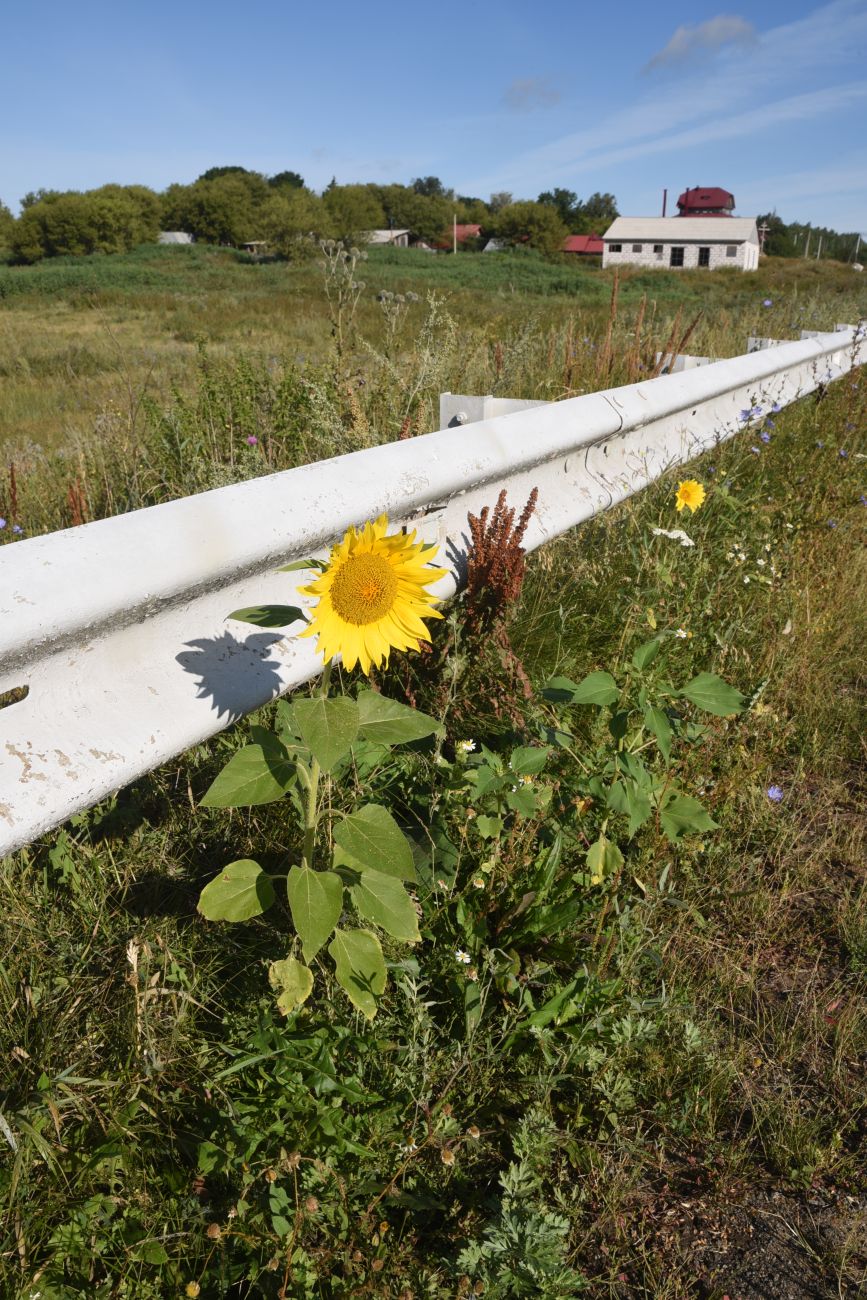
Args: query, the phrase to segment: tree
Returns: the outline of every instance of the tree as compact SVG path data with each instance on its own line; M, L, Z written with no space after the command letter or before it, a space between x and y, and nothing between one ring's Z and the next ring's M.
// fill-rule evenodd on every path
M15 224L15 220L10 209L0 202L0 251L10 247L12 235Z
M354 184L327 188L323 197L323 202L329 221L331 233L336 237L348 241L355 241L363 237L365 231L384 227L385 213L374 188L366 185Z
M239 165L230 165L211 167L200 175L196 180L203 181L211 181L227 175L243 175L250 176L259 174L250 171L244 167Z
M63 192L41 188L37 190L29 192L21 199L20 204L22 211L40 202L48 202L62 196Z
M210 180L197 180L191 185L171 185L163 194L163 228L190 231L196 239L207 243L236 245L259 237L258 214L265 202L273 193L262 176L257 173L233 170Z
M273 250L290 260L300 260L317 251L316 238L325 232L328 222L328 216L322 200L305 187L283 186L264 203L259 215L259 223L261 235Z
M414 178L410 184L410 188L416 193L429 198L451 198L452 191L446 190L439 178L435 176Z
M378 186L377 193L384 212L385 224L391 228L406 229L427 242L439 241L450 222L453 209L448 200L443 197L428 197L411 188L401 185Z
M304 179L299 173L289 170L284 170L268 178L268 185L275 189L287 187L300 189L304 187Z
M511 192L503 191L490 194L489 206L490 210L495 214L513 202L513 197Z
M562 188L556 188L551 191L545 191L538 196L538 202L553 207L557 212L564 224L571 230L580 219L581 205L575 192Z
M616 199L613 194L596 192L580 205L580 216L585 230L578 233L603 233L607 228L619 215Z
M550 255L560 250L568 231L555 208L550 205L529 201L508 204L497 213L494 223L494 233L501 240L512 245L524 245Z
M155 236L156 226L149 227L142 213L141 201L131 196L124 187L111 185L87 193L67 192L32 203L22 213L12 232L11 248L18 261L34 262L46 257L61 255L86 255L94 253L115 253L127 251L146 238Z

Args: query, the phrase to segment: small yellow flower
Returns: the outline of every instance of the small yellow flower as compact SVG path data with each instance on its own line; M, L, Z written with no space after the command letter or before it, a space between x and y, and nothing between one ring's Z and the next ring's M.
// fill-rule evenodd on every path
M676 499L676 507L679 512L686 506L694 513L704 502L706 495L703 485L695 480L686 480L679 483Z
M429 636L423 619L443 617L433 606L438 601L425 588L445 575L447 570L429 566L425 544L415 542L416 533L387 535L388 519L384 514L358 531L351 526L340 543L332 548L328 564L317 579L299 590L318 599L310 624L300 636L317 636L319 650L327 661L340 653L347 670L358 664L367 675L372 667L388 662L390 650L418 650L421 641Z

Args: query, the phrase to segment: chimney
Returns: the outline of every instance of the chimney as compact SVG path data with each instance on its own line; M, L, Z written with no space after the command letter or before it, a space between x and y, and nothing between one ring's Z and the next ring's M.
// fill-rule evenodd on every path
M667 201L667 187L663 192L662 217L664 218L666 215Z

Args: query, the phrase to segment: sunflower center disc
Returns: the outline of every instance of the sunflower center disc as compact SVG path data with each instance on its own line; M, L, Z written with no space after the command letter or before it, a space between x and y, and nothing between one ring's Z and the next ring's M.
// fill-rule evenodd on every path
M392 610L397 589L397 576L386 558L380 555L366 553L350 557L341 567L334 578L330 591L332 605L337 614L347 622L356 625L363 625L376 622Z

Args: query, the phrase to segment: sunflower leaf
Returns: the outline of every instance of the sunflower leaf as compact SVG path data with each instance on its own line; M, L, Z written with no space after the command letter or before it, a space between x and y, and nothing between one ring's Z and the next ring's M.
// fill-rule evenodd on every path
M320 764L323 771L328 772L347 754L358 733L359 725L359 709L355 701L341 696L326 699L321 697L298 700L294 705L294 721L305 744Z
M305 867L291 866L287 880L287 895L294 926L302 942L302 951L305 961L309 962L324 944L340 918L343 902L343 883L335 873L318 871Z
M400 880L416 881L416 877L410 845L397 823L388 811L380 805L368 804L358 808L334 829L334 840L341 852L339 856L341 861L361 871L367 869L384 873ZM339 861L336 853L335 864Z
M249 607L234 611L226 616L230 619L266 628L284 628L297 621L308 621L302 610L298 607L278 604L265 605Z
M350 888L350 894L357 910L361 917L378 925L394 938L409 943L420 941L417 912L402 882L387 874L371 870L364 870L356 884Z
M199 912L209 920L244 921L261 914L275 901L272 883L259 864L247 858L228 864L221 873L202 889L197 907Z
M382 744L393 745L421 739L441 730L441 725L437 720L414 709L369 690L363 690L358 694L359 726L359 738Z
M387 976L386 965L379 940L371 931L362 929L347 931L338 929L328 949L335 963L337 979L353 1003L368 1019L372 1019L377 1009L377 997L384 992Z
M273 735L270 741L245 746L231 757L228 763L218 775L200 801L200 807L224 808L241 807L265 804L281 799L296 778L296 764L279 738ZM264 739L264 729L260 729L260 739Z
M678 693L700 708L717 716L728 716L743 711L746 701L739 691L714 674L702 672L685 685Z
M292 957L272 962L269 967L269 982L277 993L277 1006L287 1016L306 1001L313 989L313 974L309 967Z

